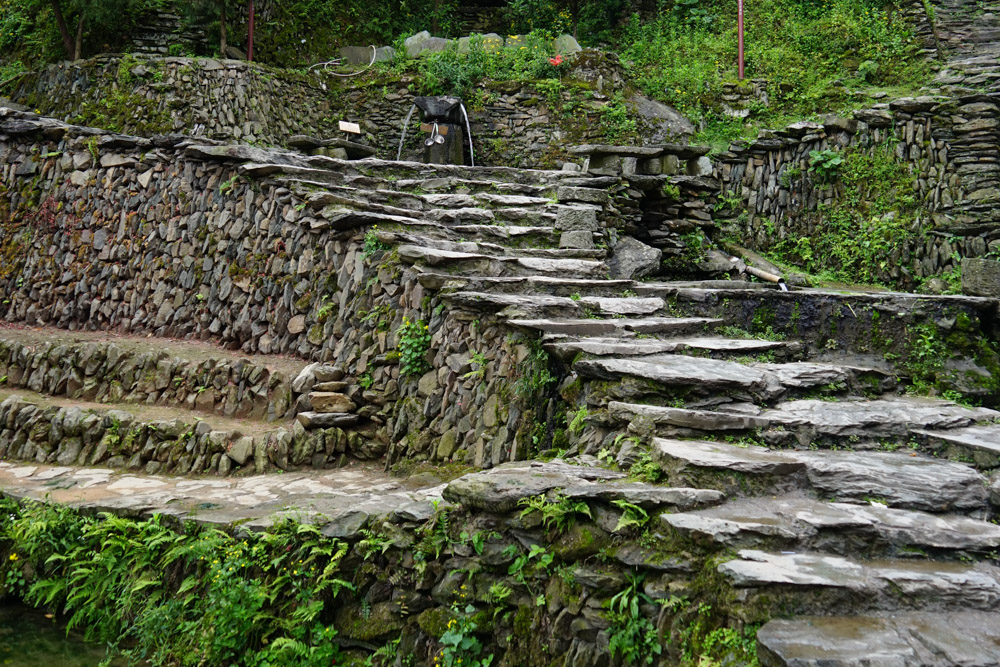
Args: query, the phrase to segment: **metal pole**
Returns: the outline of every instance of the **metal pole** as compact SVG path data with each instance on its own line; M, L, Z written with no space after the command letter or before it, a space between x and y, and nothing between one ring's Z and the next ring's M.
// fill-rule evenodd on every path
M254 30L254 4L253 0L249 0L248 15L249 13L248 40L248 61L253 61ZM741 4L742 0L740 0Z
M738 79L742 81L744 77L744 4L743 0L738 0Z

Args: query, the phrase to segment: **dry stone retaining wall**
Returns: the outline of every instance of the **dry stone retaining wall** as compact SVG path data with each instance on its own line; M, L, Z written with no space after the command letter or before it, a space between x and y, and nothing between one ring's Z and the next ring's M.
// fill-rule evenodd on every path
M339 229L279 180L240 178L233 160L190 157L190 140L153 142L46 122L9 118L0 129L0 230L4 320L73 329L152 333L158 336L210 339L247 353L285 353L331 365L330 379L343 382L358 419L345 429L361 438L351 450L362 458L380 457L394 441L390 459L452 460L486 466L525 456L533 433L517 427L529 406L540 418L554 410L553 403L515 389L528 348L490 317L446 308L433 291L421 285L413 268L401 263L393 250L365 251L365 227ZM308 394L317 379L287 386L271 375L265 404L263 373L258 381L219 389L211 409L263 415L310 411ZM197 387L206 386L199 367L170 374L183 380L178 388L159 389L162 358L142 364L153 375L151 387L94 387L85 371L82 385L102 397L149 395L198 404ZM401 377L396 338L404 317L428 323L432 338L426 361L432 370L422 377ZM19 352L21 383L59 389L64 375L34 364L26 381L27 362ZM324 452L327 445L321 432L313 441L313 453ZM311 452L300 452L289 465L309 464ZM485 355L485 364L471 364L475 352ZM335 459L331 453L318 462L325 465ZM257 372L244 366L244 379Z
M883 280L907 283L955 270L954 252L963 257L980 257L1000 247L1000 224L994 211L1000 202L1000 143L995 135L1000 116L995 100L980 95L957 98L926 97L905 98L854 113L854 119L830 117L822 123L800 122L775 132L764 132L750 144L736 144L717 158L716 173L722 183L723 196L737 197L741 204L732 208L734 214L744 209L748 215L731 219L728 224L748 245L765 250L783 240L811 236L823 227L820 205L833 205L843 186L836 183L826 184L810 175L810 150L875 152L888 144L898 159L911 165L915 193L923 211L920 222L928 232L926 239L895 249L883 271Z
M145 136L178 133L283 147L291 136L302 134L326 138L346 136L338 130L338 120L357 122L379 158L396 159L403 122L415 96L421 94L410 76L382 75L346 80L314 71L308 74L272 69L244 61L169 57L99 56L91 59L53 64L20 80L10 99L46 115ZM492 91L482 91L481 105L467 99L477 163L533 168L554 166L568 157L562 147L569 143L588 143L602 140L601 110L604 104L597 99L577 104L572 114L564 114L560 107L581 91L562 92L554 102L551 92L543 93L528 84L498 82ZM663 141L668 127L678 130L673 139L691 131L689 124L669 109L645 99L635 113L640 132L650 140ZM590 55L573 74L586 81L620 82L619 70ZM423 139L418 130L419 114L413 114L402 158L420 159ZM667 113L670 119L665 124L648 115Z

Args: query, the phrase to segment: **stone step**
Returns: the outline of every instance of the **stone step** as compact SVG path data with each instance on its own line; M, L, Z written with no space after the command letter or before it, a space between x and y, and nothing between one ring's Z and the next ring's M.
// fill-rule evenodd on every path
M647 396L672 395L678 393L684 396L734 396L753 401L767 401L783 393L784 389L773 374L749 366L727 361L677 354L656 354L643 357L629 358L614 357L583 359L574 363L573 368L585 379L621 381L618 386L610 387L605 394L588 396L588 400L594 405L604 400L642 399Z
M0 372L7 388L20 388L49 395L94 402L150 403L227 416L277 420L291 418L296 396L291 384L308 362L271 355L242 355L205 342L167 340L117 334L112 336L96 332L74 332L48 328L0 329Z
M892 665L896 667L948 667L956 665L1000 665L1000 613L955 610L943 613L897 611L880 616L805 616L793 619L777 619L767 622L757 633L758 656L762 667L856 667L860 665Z
M969 552L986 554L1000 547L1000 526L958 515L937 515L918 511L890 508L878 503L860 504L831 502L798 496L741 498L712 508L689 512L660 515L661 523L696 544L709 544L716 548L748 548L789 551L820 551L855 557L934 555L967 558Z
M318 208L332 204L344 204L361 208L386 209L397 214L436 211L477 210L489 213L503 209L543 213L554 205L553 199L515 194L499 194L495 191L470 194L447 193L427 194L387 189L369 189L343 185L311 183L300 179L288 179L293 183L300 184L294 189L307 198L310 207ZM317 185L323 188L321 192L309 191ZM550 214L555 215L554 209Z
M657 312L665 306L661 299L621 299L588 297L575 299L564 297L530 294L522 295L464 291L442 293L443 298L459 307L486 312L500 313L504 317L517 319L554 317L563 318L577 318L589 313L607 316L616 316L624 313L643 315Z
M984 424L954 428L947 430L913 429L912 434L916 436L931 449L937 451L946 456L956 454L963 459L970 459L980 468L993 468L1000 467L1000 423Z
M990 565L892 559L860 561L822 553L776 553L754 550L740 550L738 558L718 565L718 572L744 593L744 597L781 609L786 613L853 613L871 611L921 610L932 611L994 611L1000 599L1000 570Z
M102 512L143 519L159 514L177 521L193 521L199 525L234 530L260 531L289 519L318 526L328 537L353 538L367 525L388 518L411 521L427 521L438 504L448 504L440 498L441 487L436 479L422 485L393 478L372 466L356 466L329 471L289 472L238 478L185 478L173 476L141 474L103 468L14 464L0 461L0 488L5 496L47 502L56 502L85 510L89 513Z
M725 431L762 431L761 437L769 445L806 447L845 446L858 449L910 447L948 458L955 453L948 448L957 447L970 458L981 457L975 461L980 468L995 467L1000 439L996 425L968 426L982 420L995 418L997 412L982 408L966 408L948 401L918 397L892 397L872 400L830 400L802 399L783 402L770 409L763 409L751 404L722 403L714 409L693 409L613 402L607 405L612 423L627 424L637 418L652 420L661 435L695 435ZM922 440L927 446L918 446Z
M385 231L379 230L375 233L379 240L389 245L413 245L441 250L487 255L495 257L532 257L556 259L584 259L597 261L605 259L607 251L603 249L590 250L558 248L534 248L530 247L510 248L483 241L456 241L437 239L422 235L405 232ZM656 299L662 304L662 300Z
M419 277L422 286L429 288L456 291L463 290L500 294L558 296L570 298L578 295L612 297L625 297L633 294L632 288L637 284L630 280L583 279L552 276L497 277L472 275L464 276L426 272Z
M713 336L700 336L669 338L612 338L602 337L572 338L548 336L542 340L548 350L563 360L569 360L580 354L598 357L628 356L633 357L675 352L687 352L695 350L708 352L711 356L738 355L752 355L779 351L785 356L795 353L800 346L793 342L735 339Z
M933 512L958 512L979 514L988 510L987 480L972 468L962 464L938 460L913 453L888 452L812 451L775 451L756 446L740 446L719 442L654 438L651 452L672 483L707 488L717 488L733 493L758 495L808 489L820 497L842 501L877 501L892 507Z
M715 490L686 488L671 488L629 481L624 473L581 463L575 465L556 459L546 462L534 460L506 463L485 471L465 475L451 482L443 492L444 499L470 509L483 510L490 512L509 512L515 510L524 499L556 491L569 498L610 504L617 500L625 500L648 510L681 511L715 505L723 500L724 495Z
M534 330L547 334L559 334L579 336L600 336L615 335L623 337L630 337L640 334L682 334L714 327L721 321L704 318L650 317L639 319L594 319L590 318L580 319L512 319L507 322L513 326Z
M498 276L513 276L546 275L586 278L595 278L607 273L603 262L579 259L558 259L523 257L494 257L478 253L470 253L442 250L406 244L397 248L400 258L410 263L424 267L437 267L460 273L474 273Z

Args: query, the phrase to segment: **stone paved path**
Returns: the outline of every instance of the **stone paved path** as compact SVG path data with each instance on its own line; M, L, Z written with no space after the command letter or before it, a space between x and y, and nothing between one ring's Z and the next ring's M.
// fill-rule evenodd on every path
M28 465L0 462L0 493L11 497L53 501L91 511L108 511L129 516L146 517L159 513L176 519L223 527L239 523L251 530L262 529L285 518L324 525L323 532L336 537L352 537L369 517L400 513L410 521L429 517L445 485L428 486L388 476L370 467L357 465L330 472L301 472L222 479L216 477L190 478L144 475L114 469Z

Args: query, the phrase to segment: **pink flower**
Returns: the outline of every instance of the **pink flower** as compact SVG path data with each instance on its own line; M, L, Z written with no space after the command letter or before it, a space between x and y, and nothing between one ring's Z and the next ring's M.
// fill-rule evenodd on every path
M550 64L553 66L558 66L563 63L563 59L561 55L557 55L554 57L549 59Z

